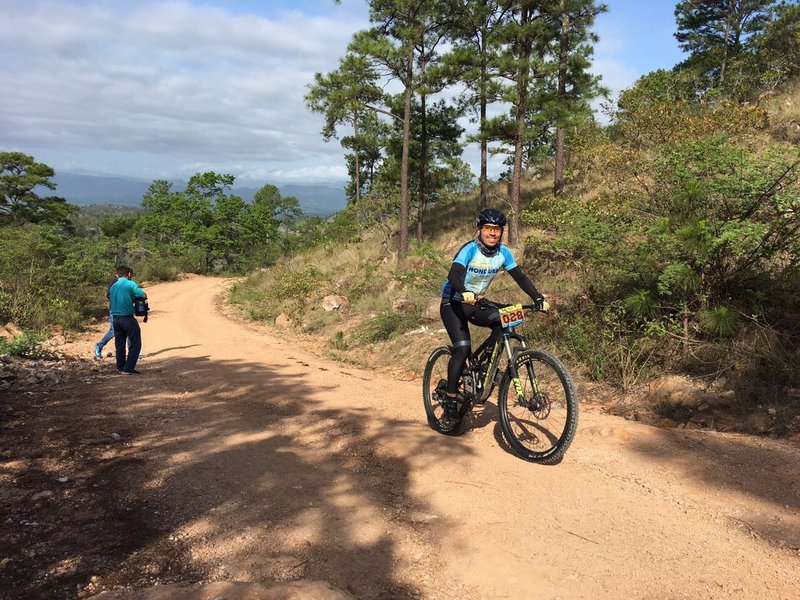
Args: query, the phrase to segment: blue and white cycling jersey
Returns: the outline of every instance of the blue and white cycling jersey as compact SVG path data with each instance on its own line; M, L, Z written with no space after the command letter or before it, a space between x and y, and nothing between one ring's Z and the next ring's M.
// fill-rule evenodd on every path
M465 244L456 255L452 262L464 265L466 272L464 284L467 290L473 292L476 296L485 294L491 282L499 272L512 270L517 264L510 251L505 245L501 245L497 253L492 256L487 256L482 253L474 240ZM442 298L451 298L456 295L449 281L445 280L441 293ZM461 296L457 293L457 299Z

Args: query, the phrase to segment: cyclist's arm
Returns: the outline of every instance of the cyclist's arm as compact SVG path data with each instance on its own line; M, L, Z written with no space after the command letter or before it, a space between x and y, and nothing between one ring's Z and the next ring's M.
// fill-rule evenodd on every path
M453 290L458 293L462 293L468 290L467 289L464 283L466 276L466 266L456 262L452 262L448 276L448 280Z
M534 285L518 265L508 271L508 272L512 277L521 289L535 301L543 298L542 294L536 289Z

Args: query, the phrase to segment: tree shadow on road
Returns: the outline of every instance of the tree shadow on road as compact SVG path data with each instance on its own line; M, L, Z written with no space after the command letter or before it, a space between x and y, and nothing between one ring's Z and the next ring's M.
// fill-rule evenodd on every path
M634 440L631 446L635 451L663 462L669 461L688 479L715 494L731 494L731 501L727 517L734 525L783 547L800 551L800 448L790 443L741 434L721 436L713 432L668 430L658 430L656 435ZM762 505L761 509L743 509L736 500L740 494Z
M317 389L309 387L302 373L287 376L255 362L170 359L168 372L154 365L139 378L101 377L67 393L38 394L25 403L8 404L3 455L7 468L0 483L6 522L15 523L0 536L0 541L14 557L0 573L0 598L69 598L118 586L188 581L229 580L265 582L304 579L324 580L360 598L426 598L438 583L435 529L446 525L431 519L432 506L409 490L410 457L428 452L435 461L440 447L418 431L428 428L424 422L382 421L366 401L343 410L326 409ZM384 440L389 434L404 441L403 455L387 450ZM46 487L53 494L33 502L32 494ZM450 445L450 453L471 453L467 445ZM409 576L410 571L426 574L420 582Z

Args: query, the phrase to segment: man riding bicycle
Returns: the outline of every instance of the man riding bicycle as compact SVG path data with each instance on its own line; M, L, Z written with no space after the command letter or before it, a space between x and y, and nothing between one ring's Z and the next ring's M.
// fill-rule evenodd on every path
M441 292L442 300L439 313L453 345L453 352L448 364L447 393L445 403L445 417L457 418L458 384L467 359L471 351L471 340L468 323L493 329L500 326L500 317L497 308L481 308L475 303L482 298L494 278L503 270L507 271L519 286L533 301L540 311L545 303L544 298L518 265L510 251L501 241L507 220L504 214L497 209L487 208L480 211L476 219L477 232L476 237L463 245L456 254Z

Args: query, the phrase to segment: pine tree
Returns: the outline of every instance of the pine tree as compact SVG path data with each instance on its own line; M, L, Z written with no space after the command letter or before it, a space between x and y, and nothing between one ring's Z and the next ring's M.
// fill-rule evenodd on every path
M519 223L521 178L526 142L530 137L528 118L532 93L536 85L547 78L548 72L545 62L548 46L556 36L554 22L547 10L550 3L543 0L503 0L500 5L507 10L504 22L498 26L499 41L504 45L497 62L499 75L509 82L504 88L503 100L511 105L511 117L513 122L506 132L513 141L514 148L509 205L508 243L513 244L519 241Z
M384 75L400 82L403 87L403 101L402 112L399 116L383 110L394 118L400 119L403 125L403 147L400 171L400 210L398 262L404 262L408 249L409 203L408 180L408 149L410 142L412 96L419 82L415 69L415 48L422 38L427 12L432 2L425 0L370 0L370 20L374 25L371 29L357 33L350 45L350 50L367 58Z
M373 111L371 104L381 102L383 95L382 89L377 85L378 75L369 61L364 57L351 52L341 59L338 69L326 75L315 73L315 81L305 98L308 109L325 115L325 123L322 131L325 141L337 136L337 126L347 123L352 126L353 134L343 146L353 149L354 168L352 173L354 180L353 201L357 203L362 194L361 183L360 148L370 145L363 137L372 135L364 129L365 114Z
M500 49L495 29L506 17L507 8L501 8L499 0L456 0L451 9L458 12L460 16L451 29L451 36L454 49L446 58L451 78L464 85L465 89L460 98L460 106L474 114L473 122L478 122L478 133L475 137L480 145L480 172L479 176L480 192L479 206L484 209L488 204L488 153L489 131L488 106L500 98L500 87L496 78L497 70L497 55Z
M555 128L554 167L554 192L557 196L563 192L566 157L565 128L574 120L591 112L589 101L604 92L599 86L599 78L588 72L592 50L590 43L597 41L597 37L591 30L595 17L608 9L606 5L597 5L594 0L560 0L557 6L556 17L562 21L558 37L556 97L551 105L554 113Z
M711 88L724 88L728 67L743 52L750 37L762 31L768 22L777 0L681 0L676 6L675 13L677 29L675 36L681 48L691 54L683 66L695 68L707 77Z

